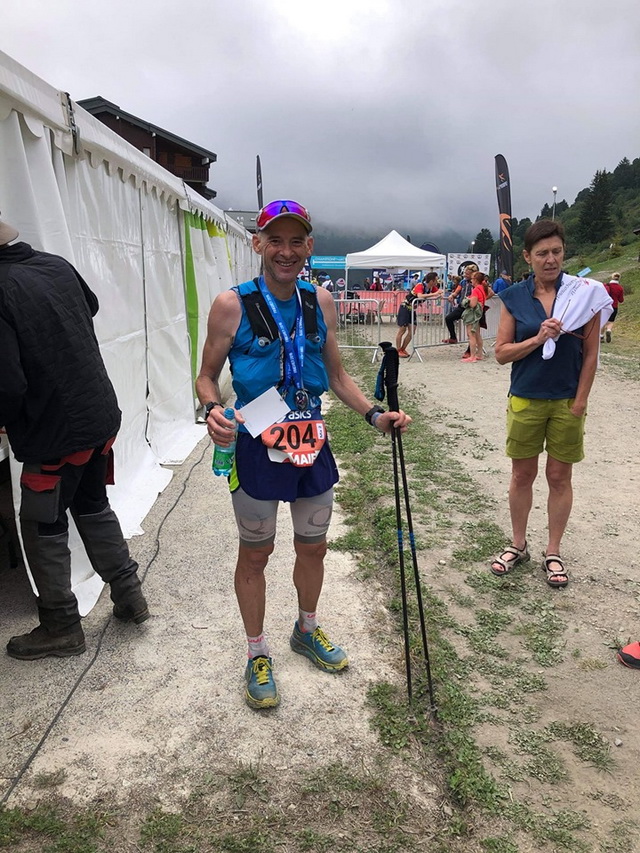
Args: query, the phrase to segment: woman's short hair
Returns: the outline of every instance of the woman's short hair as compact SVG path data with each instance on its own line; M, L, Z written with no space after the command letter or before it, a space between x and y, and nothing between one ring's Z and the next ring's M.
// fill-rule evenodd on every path
M565 235L565 231L563 226L558 220L541 219L530 226L526 231L524 237L524 248L527 253L530 253L534 245L541 240L556 236L560 238L564 246L566 244Z

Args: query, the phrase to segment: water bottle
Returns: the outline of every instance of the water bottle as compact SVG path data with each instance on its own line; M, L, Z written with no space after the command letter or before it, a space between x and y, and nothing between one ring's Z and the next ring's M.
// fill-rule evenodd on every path
M236 443L234 430L234 439L229 446L225 447L214 445L214 450L212 462L212 470L215 475L228 477L231 472L234 460ZM235 413L233 408L226 408L224 411L224 418L235 421Z

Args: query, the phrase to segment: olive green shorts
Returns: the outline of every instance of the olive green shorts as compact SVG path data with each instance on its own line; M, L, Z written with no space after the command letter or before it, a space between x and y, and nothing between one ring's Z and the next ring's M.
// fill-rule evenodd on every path
M577 418L570 411L574 399L527 399L510 395L507 410L507 435L506 450L507 456L513 459L523 459L537 456L545 450L553 458L566 463L575 463L584 459L584 431L586 414Z

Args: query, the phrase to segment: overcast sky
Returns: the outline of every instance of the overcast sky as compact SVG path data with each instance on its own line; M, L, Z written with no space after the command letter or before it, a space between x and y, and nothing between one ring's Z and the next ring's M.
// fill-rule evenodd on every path
M255 156L261 155L265 199L293 197L306 204L317 221L345 229L379 229L380 238L392 227L422 239L451 227L470 239L484 226L498 236L493 155L504 153L510 168L514 217L535 216L557 185L559 198L571 202L599 168L613 169L622 157L640 157L640 8L638 0L348 0L116 0L82 4L74 0L4 0L0 28L0 48L55 87L68 91L75 100L102 94L122 108L218 154L211 181L220 207L255 208Z

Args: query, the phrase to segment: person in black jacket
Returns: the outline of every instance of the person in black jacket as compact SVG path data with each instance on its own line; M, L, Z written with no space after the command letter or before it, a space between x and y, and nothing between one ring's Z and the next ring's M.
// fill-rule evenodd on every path
M92 318L98 310L98 299L78 273L64 258L38 251L24 242L12 243L19 236L15 228L0 220L0 424L5 428L15 456L22 463L20 524L25 552L38 592L39 625L29 633L11 638L6 650L14 659L33 660L52 655L64 657L84 653L85 643L76 597L72 591L67 509L71 511L93 568L110 587L115 617L141 623L150 616L137 573L138 565L131 557L118 520L108 502L106 484L112 481L112 446L122 420L116 396L100 353Z

